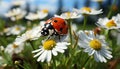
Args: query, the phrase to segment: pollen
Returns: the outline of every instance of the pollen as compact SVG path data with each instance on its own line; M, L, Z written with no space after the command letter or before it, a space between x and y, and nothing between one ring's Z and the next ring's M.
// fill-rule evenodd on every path
M84 11L91 12L91 8L87 7L83 7L82 10Z
M91 40L89 43L90 47L96 50L100 50L101 48L101 42L99 40L95 39Z
M44 49L47 50L51 50L56 46L56 42L53 40L48 40L44 42L43 45Z
M46 9L41 10L45 13L48 13L48 10Z
M114 21L115 20L109 20L111 21L107 22L106 26L109 28L112 27L116 27L117 26Z
M13 44L13 48L17 48L18 46L19 45Z

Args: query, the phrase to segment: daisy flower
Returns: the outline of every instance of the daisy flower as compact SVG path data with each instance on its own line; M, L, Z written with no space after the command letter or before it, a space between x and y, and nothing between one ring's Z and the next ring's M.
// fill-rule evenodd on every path
M20 6L24 4L25 4L25 0L13 0L12 3L12 5L16 6Z
M101 39L100 35L98 35L96 34L95 36L93 31L85 31L87 32L83 31L79 31L79 41L78 45L82 48L84 48L84 52L87 52L89 56L93 55L96 61L99 62L107 62L106 58L107 59L111 59L112 57L111 52L108 50L110 49L105 41L106 40L102 37Z
M24 27L20 25L14 25L16 26L9 27L4 29L3 32L7 34L5 35L18 35L25 30L25 27Z
M24 31L25 29L25 27L20 25L16 25L12 27L11 30L11 34L16 35L17 35Z
M101 3L107 0L90 0L92 1Z
M5 35L10 35L11 33L10 32L11 28L9 27L3 29L3 33L7 34Z
M38 16L39 14L39 19L43 19L48 16L48 12L50 12L46 9L44 9L40 11L37 11Z
M120 22L119 24L120 20L120 17L119 19L120 16L115 17L112 17L112 19L109 19L105 17L106 18L99 18L97 23L95 24L98 26L102 28L105 28L109 30L110 29L116 29L120 28Z
M11 55L15 53L17 54L21 52L24 48L24 44L23 43L19 44L15 42L15 43L8 44L6 48L5 47L5 52L6 52Z
M65 19L71 19L80 18L82 16L80 15L79 15L75 12L64 12L66 13L62 13L61 15L54 15L55 17L59 17Z
M9 12L4 15L7 17L8 17L13 21L21 19L26 15L26 11L19 8L16 8L9 11Z
M68 48L66 47L71 44L70 43L64 42L57 42L53 40L47 40L42 43L43 45L44 46L40 46L39 49L32 51L32 53L37 53L33 56L34 58L38 57L37 61L40 62L38 61L44 62L46 60L48 62L50 62L52 58L52 55L55 56L59 55L58 54L58 52L63 53L64 53L64 50Z
M41 32L41 26L37 26L39 27L36 27L31 30L29 30L23 34L24 37L24 34L26 38L24 39L29 40L33 40L38 39L41 35L40 30Z
M47 17L48 13L48 10L44 9L45 10L37 11L37 13L29 13L25 18L32 21L34 20L43 19L46 17Z
M30 12L25 18L32 21L34 20L38 20L39 19L39 15L35 13Z
M103 9L98 10L88 7L84 7L80 9L72 9L79 14L88 15L95 15L103 13L102 10Z
M23 43L29 40L34 40L38 39L41 35L40 30L41 32L41 26L38 26L34 28L25 32L25 33L20 36L19 36L15 39L15 43L16 42L19 44Z

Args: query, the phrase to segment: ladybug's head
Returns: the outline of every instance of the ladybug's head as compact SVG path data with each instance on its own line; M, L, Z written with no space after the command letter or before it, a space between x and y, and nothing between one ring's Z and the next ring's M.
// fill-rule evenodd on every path
M43 36L52 35L54 31L54 29L52 25L50 24L52 23L48 23L44 24L44 26L41 31L41 33Z

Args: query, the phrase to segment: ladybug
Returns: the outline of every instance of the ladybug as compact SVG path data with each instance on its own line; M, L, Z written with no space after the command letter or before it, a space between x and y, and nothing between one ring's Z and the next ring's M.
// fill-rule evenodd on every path
M59 36L66 35L68 32L68 27L67 23L64 19L57 17L53 17L49 19L48 19L44 25L41 31L41 34L44 36L49 36L47 35L54 36L52 35Z

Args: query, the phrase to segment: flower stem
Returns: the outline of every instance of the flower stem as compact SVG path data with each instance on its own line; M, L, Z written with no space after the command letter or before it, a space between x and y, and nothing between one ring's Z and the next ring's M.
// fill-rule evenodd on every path
M85 61L82 66L82 68L85 67L85 66L91 57L90 55Z
M116 0L114 0L112 5L111 5L109 13L108 13L107 17L110 18L113 10L112 9L114 5L116 2Z
M19 69L20 67L24 69L24 68L25 67L20 64L17 65Z
M34 45L32 41L29 41L29 42L31 45L33 49L34 50L35 50Z
M72 48L75 49L76 49L78 42L78 37L74 31L73 30L73 35L75 40L76 40Z
M32 41L29 41L29 43L30 43L33 50L35 50L34 45ZM41 66L42 65L38 62L35 62L39 65L37 66Z
M68 24L69 26L69 30L70 40L71 46L72 44L72 30L71 26L72 24L72 20L67 21L69 22Z
M54 57L53 58L54 69L58 69L56 67L56 63Z
M87 15L85 15L84 18L83 29L84 30L85 30L87 21Z
M107 40L109 40L109 34L110 30L105 30L105 35Z

